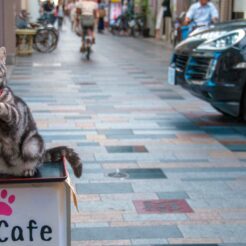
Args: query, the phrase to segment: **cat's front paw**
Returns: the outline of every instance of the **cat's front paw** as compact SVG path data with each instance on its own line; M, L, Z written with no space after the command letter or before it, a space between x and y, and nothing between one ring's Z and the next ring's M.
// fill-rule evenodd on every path
M26 177L33 177L35 175L36 171L35 169L28 169L24 170L23 176L24 175Z

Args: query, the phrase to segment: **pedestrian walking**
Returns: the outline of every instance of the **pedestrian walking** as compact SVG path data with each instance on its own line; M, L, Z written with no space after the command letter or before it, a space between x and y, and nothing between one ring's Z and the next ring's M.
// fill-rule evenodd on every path
M58 3L58 5L56 7L56 14L58 21L58 30L61 31L62 29L62 27L64 19L64 15L65 5L63 4L63 0L59 0Z
M48 1L44 1L41 5L41 7L40 12L43 18L47 20L50 24L54 25L55 21L56 21L56 17L54 12L55 10L54 2L50 0L46 0Z
M76 17L76 2L79 0L72 0L72 2L70 2L67 6L67 8L69 12L69 16L71 23L71 27L72 31L75 31Z
M104 31L104 19L106 15L106 11L105 7L106 7L104 0L101 0L98 7L99 8L99 12L98 27L98 32L101 33Z

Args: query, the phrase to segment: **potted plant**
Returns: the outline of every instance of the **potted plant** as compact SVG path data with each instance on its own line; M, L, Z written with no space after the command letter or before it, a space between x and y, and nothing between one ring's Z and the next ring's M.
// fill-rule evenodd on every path
M148 16L150 12L149 5L149 1L147 0L141 0L141 5L140 5L142 16L143 14L143 20L144 24L143 35L145 37L149 37L150 28L148 26Z

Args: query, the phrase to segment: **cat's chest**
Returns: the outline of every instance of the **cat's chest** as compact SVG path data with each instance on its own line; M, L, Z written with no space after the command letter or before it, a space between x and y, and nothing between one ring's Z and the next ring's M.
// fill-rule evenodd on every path
M19 141L18 141L14 138L12 137L0 136L0 145L1 149L5 149L4 150L9 152L14 151L17 149L18 149Z
M19 145L15 142L10 140L6 140L6 138L4 142L3 140L0 144L0 154L7 156L14 157L19 154Z

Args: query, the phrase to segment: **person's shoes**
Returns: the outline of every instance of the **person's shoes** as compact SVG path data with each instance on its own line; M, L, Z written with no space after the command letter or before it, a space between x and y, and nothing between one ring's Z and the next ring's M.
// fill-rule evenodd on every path
M82 53L86 52L85 51L85 46L81 46L80 51Z

